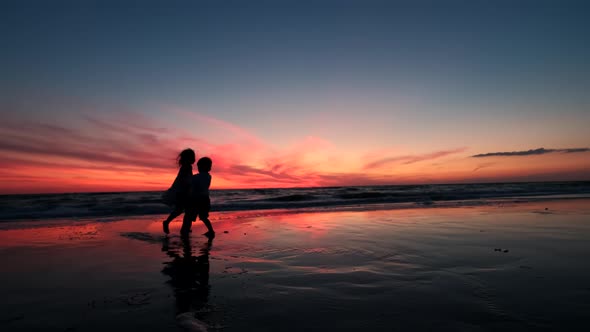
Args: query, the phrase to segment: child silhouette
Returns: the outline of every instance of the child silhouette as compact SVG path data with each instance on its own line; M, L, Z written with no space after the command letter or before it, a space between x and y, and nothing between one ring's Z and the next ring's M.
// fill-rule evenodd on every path
M191 149L185 149L178 155L177 160L179 168L178 174L170 188L164 193L163 198L164 202L168 205L174 206L173 210L168 217L168 218L163 221L163 230L167 235L169 232L169 223L175 218L185 211L190 196L190 192L192 172L192 164L194 164L196 159L195 152Z
M212 160L207 157L202 157L197 163L198 173L192 176L190 183L191 183L191 190L190 195L183 220L183 224L181 230L181 235L188 235L190 232L192 222L196 220L197 216L204 223L208 230L204 235L210 238L215 238L215 233L209 219L210 205L209 189L211 182L211 176L209 173L212 167Z

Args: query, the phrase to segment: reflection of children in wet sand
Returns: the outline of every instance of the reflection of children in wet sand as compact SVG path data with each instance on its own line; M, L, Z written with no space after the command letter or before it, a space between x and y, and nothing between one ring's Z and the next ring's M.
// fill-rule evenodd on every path
M209 253L212 243L212 238L203 244L197 256L193 256L190 239L185 237L181 238L182 244L182 253L180 253L180 247L171 245L169 237L165 237L163 244L162 251L166 252L173 260L167 263L162 272L170 277L169 283L173 289L176 302L177 315L189 312L197 312L207 304L209 295Z
M186 206L185 215L183 219L183 224L181 230L181 235L188 235L191 229L192 222L196 220L197 216L204 223L208 230L204 235L210 238L215 238L215 233L209 219L210 205L209 189L211 182L211 176L209 173L212 167L212 160L207 157L202 157L197 163L198 173L192 176L191 183L191 190L190 197Z
M172 206L174 206L174 210L170 214L167 219L163 221L163 230L167 235L169 232L169 225L172 220L184 212L188 201L190 190L190 186L192 174L192 166L195 162L196 158L194 151L191 149L184 149L179 155L177 159L180 168L178 174L171 187L164 193L163 198L165 204Z

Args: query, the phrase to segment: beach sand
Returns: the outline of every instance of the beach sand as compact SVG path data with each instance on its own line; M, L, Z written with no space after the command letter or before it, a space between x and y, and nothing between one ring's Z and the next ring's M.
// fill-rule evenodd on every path
M590 303L590 199L569 199L543 202L448 208L425 207L387 210L306 212L270 211L211 213L217 236L210 244L201 234L206 231L200 222L194 223L191 238L184 242L178 235L180 219L171 224L171 236L165 237L161 230L162 216L136 217L127 219L30 221L0 224L0 331L116 331L120 330L161 331L326 331L375 331L442 330L456 331L525 330L587 330Z

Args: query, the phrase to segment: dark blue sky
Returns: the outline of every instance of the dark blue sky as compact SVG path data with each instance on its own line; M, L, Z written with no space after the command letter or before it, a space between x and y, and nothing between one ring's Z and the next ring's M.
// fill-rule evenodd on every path
M473 1L451 2L429 1L408 2L382 1L128 1L115 2L94 1L18 1L18 6L4 2L1 16L3 80L10 79L8 87L24 93L30 90L139 103L152 99L189 105L199 99L215 102L215 98L256 98L263 94L301 97L342 86L354 89L372 89L374 93L428 93L434 98L494 99L499 97L565 99L585 98L588 83L590 48L589 37L588 6L566 1Z

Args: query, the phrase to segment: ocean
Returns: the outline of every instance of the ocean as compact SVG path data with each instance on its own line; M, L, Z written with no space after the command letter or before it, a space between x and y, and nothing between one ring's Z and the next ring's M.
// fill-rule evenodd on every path
M189 236L180 236L181 218L170 224L170 234L164 234L161 222L169 208L160 202L161 192L0 196L0 252L0 299L0 331L99 331L110 330L239 332L244 331L581 331L587 330L590 300L590 182L554 183L524 183L279 189L221 190L212 191L214 239L203 236L205 225L196 221Z
M399 185L377 186L265 189L212 190L210 195L212 202L212 212L223 211L245 211L279 209L299 212L308 210L319 211L335 209L377 209L383 207L390 209L403 208L500 204L506 202L513 202L549 199L590 197L590 181L582 182L549 182L515 183L413 185ZM85 193L6 195L0 195L0 222L64 218L106 218L113 217L167 214L171 209L161 202L162 191L139 192Z

